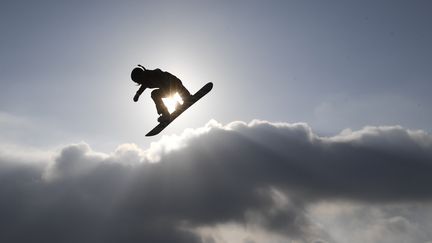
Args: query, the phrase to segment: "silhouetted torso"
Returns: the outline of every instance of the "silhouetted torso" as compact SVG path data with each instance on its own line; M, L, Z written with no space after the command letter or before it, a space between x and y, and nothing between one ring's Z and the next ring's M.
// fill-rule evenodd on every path
M176 82L180 81L177 77L173 75L168 72L165 72L159 69L154 69L156 70L146 70L146 77L147 81L145 86L148 88L168 88L172 86L172 82Z

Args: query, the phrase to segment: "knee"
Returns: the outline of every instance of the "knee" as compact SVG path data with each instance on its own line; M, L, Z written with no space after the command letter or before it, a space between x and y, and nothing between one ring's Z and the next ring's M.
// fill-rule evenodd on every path
M151 95L152 99L156 99L159 98L160 94L159 90L153 90L151 93Z
M183 85L181 81L177 81L175 84L175 88L179 93L183 93L188 90L183 86Z

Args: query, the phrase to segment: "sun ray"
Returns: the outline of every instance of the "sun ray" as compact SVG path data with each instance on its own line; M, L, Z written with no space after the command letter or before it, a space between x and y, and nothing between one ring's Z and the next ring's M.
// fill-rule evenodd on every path
M162 99L170 114L174 112L176 109L177 104L183 105L183 101L182 99L178 93L175 93L175 94L169 97L163 98Z

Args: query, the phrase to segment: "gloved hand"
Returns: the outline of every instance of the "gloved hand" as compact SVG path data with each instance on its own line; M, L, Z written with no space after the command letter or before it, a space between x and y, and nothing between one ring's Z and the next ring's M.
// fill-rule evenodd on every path
M136 102L138 101L139 97L139 95L137 94L133 97L133 101Z

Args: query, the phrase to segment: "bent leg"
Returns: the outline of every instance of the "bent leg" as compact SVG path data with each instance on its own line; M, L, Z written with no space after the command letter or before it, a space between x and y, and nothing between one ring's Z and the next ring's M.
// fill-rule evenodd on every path
M151 91L151 97L153 100L156 106L157 112L159 114L165 115L169 115L169 113L167 109L162 100L165 94L162 90L158 89Z
M191 95L189 91L184 87L180 81L176 84L176 89L178 93L184 102L185 101L186 101L190 99L191 97Z

